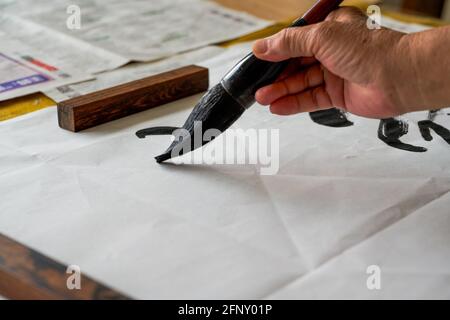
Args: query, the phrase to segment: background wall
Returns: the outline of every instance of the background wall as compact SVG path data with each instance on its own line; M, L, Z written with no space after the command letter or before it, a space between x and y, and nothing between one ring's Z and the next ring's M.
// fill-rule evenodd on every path
M430 16L439 17L446 19L450 21L450 0L388 0L382 1L384 5L401 10L405 12L419 13Z
M446 2L446 4L444 9L444 13L443 17L445 20L450 21L450 1L448 0Z

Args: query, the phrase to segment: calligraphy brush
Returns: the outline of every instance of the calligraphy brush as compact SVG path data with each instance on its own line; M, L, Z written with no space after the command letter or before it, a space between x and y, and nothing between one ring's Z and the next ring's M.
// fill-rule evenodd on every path
M251 106L255 103L255 94L258 89L275 81L290 61L272 62L260 60L250 53L231 69L219 83L208 91L201 99L195 107L183 126L183 133L169 147L164 154L155 157L156 161L160 163L172 158L194 150L208 143L202 137L199 142L194 138L197 133L202 135L209 129L215 129L222 133L227 129ZM327 16L341 4L344 0L318 0L304 16L296 20L290 27L301 27L323 21ZM172 135L177 128L171 127L156 127L138 131L136 135L140 138L150 135Z

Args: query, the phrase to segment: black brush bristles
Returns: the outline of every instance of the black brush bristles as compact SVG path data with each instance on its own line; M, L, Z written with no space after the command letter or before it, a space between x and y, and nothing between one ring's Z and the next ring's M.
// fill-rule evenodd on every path
M203 136L206 131L210 129L218 130L222 133L227 129L244 113L245 109L227 93L227 92L220 83L207 92L201 99L195 107L183 126L179 132L184 134L178 134L174 132L176 139L169 147L164 154L155 157L156 161L160 163L183 154L194 150L201 147L209 142L204 140ZM152 132L151 128L149 129L144 129L144 132ZM200 135L200 141L198 138L194 139L194 135ZM160 133L159 129L154 131Z

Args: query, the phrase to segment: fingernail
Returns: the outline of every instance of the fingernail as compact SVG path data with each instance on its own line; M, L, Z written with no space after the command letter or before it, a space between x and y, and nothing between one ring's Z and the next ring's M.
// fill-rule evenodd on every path
M258 40L254 45L254 52L258 54L265 54L268 49L268 47L267 40Z

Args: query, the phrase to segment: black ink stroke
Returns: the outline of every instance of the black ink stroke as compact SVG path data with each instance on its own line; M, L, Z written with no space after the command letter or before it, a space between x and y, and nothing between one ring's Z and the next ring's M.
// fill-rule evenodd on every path
M428 120L420 121L418 124L422 137L427 141L432 141L433 139L433 135L432 137L431 130L432 130L444 140L449 144L450 144L450 130L434 122L434 121L439 110L434 110L429 112Z
M336 128L340 128L354 126L353 122L348 120L344 111L334 108L330 109L310 113L311 119L316 123L320 125Z
M450 145L450 130L432 121L428 120L423 120L425 121L421 121L418 123L420 130L420 131L423 137L426 141L432 141L433 139L430 130L431 129Z
M410 152L422 153L427 151L427 148L415 146L403 143L400 138L408 133L409 125L405 122L397 119L391 118L381 120L378 131L378 138L388 145L394 148Z
M177 127L171 127L166 126L162 127L154 127L140 130L136 132L136 136L141 139L145 138L146 136L153 135L172 135L174 131L180 129Z

